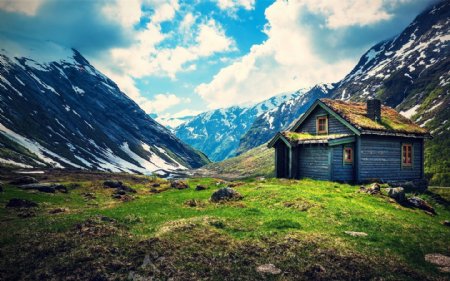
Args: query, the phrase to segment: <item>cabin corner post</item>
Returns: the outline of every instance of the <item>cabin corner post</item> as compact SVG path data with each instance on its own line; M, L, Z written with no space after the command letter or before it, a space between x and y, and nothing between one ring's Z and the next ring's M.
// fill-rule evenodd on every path
M360 183L361 181L360 175L361 173L360 169L361 165L361 136L357 136L356 139L355 143L354 168L354 179L356 183Z
M424 169L425 163L425 141L423 138L421 141L421 152L420 150L421 154L421 179L425 179L425 173Z
M274 145L273 149L275 150L274 154L275 166L275 178L278 178L279 177L278 168L278 155L277 157L278 151L277 149Z

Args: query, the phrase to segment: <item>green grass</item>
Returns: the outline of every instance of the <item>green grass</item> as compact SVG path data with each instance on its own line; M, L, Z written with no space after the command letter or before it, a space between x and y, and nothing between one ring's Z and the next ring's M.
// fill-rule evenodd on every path
M279 247L278 241L283 241L292 235L305 240L302 247L314 243L314 249L332 249L340 254L352 252L352 256L361 255L369 260L387 258L405 265L412 270L434 276L441 276L434 267L423 260L426 253L440 253L449 255L450 228L442 225L442 220L450 220L450 209L444 203L450 196L447 190L431 189L432 193L421 196L433 204L439 215L432 217L419 210L407 208L391 202L384 196L373 196L357 192L359 187L331 182L310 180L248 179L235 189L244 196L244 200L221 203L213 203L209 201L211 194L224 184L210 178L188 179L191 188L184 190L169 189L163 192L154 194L148 193L149 185L144 183L134 185L138 192L134 201L123 203L110 198L111 190L102 188L99 182L81 182L79 187L71 189L69 194L32 193L9 186L0 195L0 207L11 198L26 198L40 203L38 216L24 219L17 218L15 212L9 209L0 208L0 227L7 230L0 233L0 248L13 249L15 244L21 244L24 238L23 233L71 233L74 225L98 214L113 218L126 229L126 235L119 237L129 237L129 243L140 243L156 237L171 247L178 247L196 255L214 255L215 251L248 250L248 243L268 247ZM68 207L70 212L54 215L47 214L49 210L57 207ZM356 231L369 233L367 237L353 237L346 235L344 231ZM95 192L97 199L90 201L85 200L81 194L85 192ZM195 192L194 187L199 184L209 186L207 190ZM198 202L197 207L188 207L185 202L194 199ZM204 245L205 240L219 248L210 249ZM280 266L290 266L291 260L284 256L285 261ZM439 194L444 201L436 201L432 195ZM173 256L175 264L183 257ZM183 264L184 271L195 270ZM133 253L127 255L124 259L135 257ZM220 244L225 237L229 244ZM107 240L94 240L101 244ZM199 244L191 244L194 238ZM81 243L93 243L89 240ZM241 271L248 267L243 266Z

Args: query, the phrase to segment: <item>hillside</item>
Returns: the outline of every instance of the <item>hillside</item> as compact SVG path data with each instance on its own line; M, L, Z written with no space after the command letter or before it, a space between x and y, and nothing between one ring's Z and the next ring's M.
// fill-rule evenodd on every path
M305 90L300 90L293 93L287 93L281 94L251 106L235 106L227 108L214 110L202 113L175 128L175 134L182 140L193 147L203 152L213 161L220 161L235 156L239 145L241 136L247 132L257 117L287 101L302 94Z
M437 215L431 216L418 209L401 206L384 195L371 195L359 192L359 187L329 182L306 180L302 181L270 179L229 183L213 179L189 179L187 189L170 189L168 181L153 177L119 174L51 171L37 176L37 180L63 183L69 192L51 194L26 190L7 184L0 196L0 228L9 230L0 232L0 280L34 280L38 279L77 280L123 280L133 278L137 280L253 280L257 279L278 280L447 280L450 276L446 269L427 262L429 255L449 255L448 243L450 228L441 223L450 217L448 190L437 189L419 196L429 201L436 210ZM234 188L243 196L243 200L215 203L208 200L214 191L229 184L238 185ZM113 198L114 189L102 187L105 179L120 180L136 190L126 201ZM4 206L13 198L26 199L37 203L38 207L18 209ZM18 176L10 173L0 173L0 180L7 182ZM351 236L345 231L362 232L368 236ZM196 185L203 185L207 190L194 191ZM264 265L272 269L265 273L260 268Z
M181 141L168 130L153 120L133 101L122 92L115 83L96 69L77 50L65 49L50 43L40 43L35 49L51 53L51 56L40 56L31 49L0 50L0 162L2 166L12 166L25 168L38 167L93 169L108 171L123 171L145 173L157 172L161 170L168 171L199 167L208 162L207 158L200 152L193 149Z

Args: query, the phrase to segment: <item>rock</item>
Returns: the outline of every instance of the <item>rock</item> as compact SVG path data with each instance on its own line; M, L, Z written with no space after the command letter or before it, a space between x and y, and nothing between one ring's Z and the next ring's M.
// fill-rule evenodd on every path
M105 180L103 184L105 188L119 188L123 186L123 183L121 181L107 180L106 182Z
M405 201L406 199L404 188L400 187L395 187L397 188L387 188L388 196L394 199L398 202L401 203Z
M124 195L127 193L123 190L118 190L113 194Z
M23 199L11 198L6 206L8 208L29 208L38 207L38 204L34 202L29 200Z
M178 190L182 189L186 189L189 188L188 184L186 182L178 180L173 180L175 181L171 181L171 188L180 189Z
M122 195L118 194L114 193L116 194L112 194L112 198L117 199L121 199Z
M442 267L450 267L450 257L437 253L431 253L433 254L429 254L425 255L425 261L429 262L437 266Z
M153 182L152 187L160 187L160 184L158 183L154 183Z
M408 203L413 206L435 215L436 213L434 208L426 201L418 197L413 197L408 199Z
M61 184L57 184L54 186L55 190L56 190L62 193L68 193L68 191L67 187Z
M66 212L68 210L65 208L56 208L51 210L50 209L49 214L54 214Z
M239 200L243 198L243 196L233 189L228 187L224 188L222 188L216 191L212 194L211 199L212 202L216 202L232 200Z
M187 206L192 207L196 207L200 204L199 203L198 201L194 199L189 199L191 200L187 200L184 204Z
M381 189L379 184L377 183L375 183L371 185L373 186L368 187L362 186L360 187L360 191L366 193L371 194L369 195L379 194L381 193Z
M256 271L260 273L263 273L277 275L281 273L281 269L277 268L275 265L271 264L263 264L265 265L261 265L256 268Z
M363 237L368 236L368 234L364 232L347 231L346 231L344 233L351 236L356 237Z
M18 178L17 178L11 181L10 184L15 185L23 185L37 183L39 182L34 178L30 176L23 176Z
M125 185L122 185L122 186L118 188L118 190L126 192L135 193L136 193L136 190L132 188Z
M450 221L446 220L442 223L445 227L446 226L450 227Z
M195 190L198 191L205 190L208 188L206 186L202 185L197 185Z

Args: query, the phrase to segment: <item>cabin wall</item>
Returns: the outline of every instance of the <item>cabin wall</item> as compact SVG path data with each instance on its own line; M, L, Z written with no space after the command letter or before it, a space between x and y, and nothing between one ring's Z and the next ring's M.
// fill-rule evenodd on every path
M340 181L349 182L354 181L354 172L355 160L352 164L344 163L343 154L344 147L352 147L354 152L355 150L354 144L347 144L343 145L339 145L335 146L329 149L332 149L332 174L331 178L335 181Z
M330 165L331 155L328 146L313 144L301 145L298 151L299 162L298 165L298 177L304 177L323 180L330 180Z
M296 132L306 132L312 134L316 134L316 118L319 116L328 115L328 134L352 134L352 131L333 116L331 115L321 107L317 107L297 129Z
M359 177L360 181L380 180L385 181L410 180L422 178L423 161L422 156L423 139L405 138L382 136L362 136L361 139ZM413 163L412 167L402 167L401 156L401 149L402 143L411 143L413 146Z

